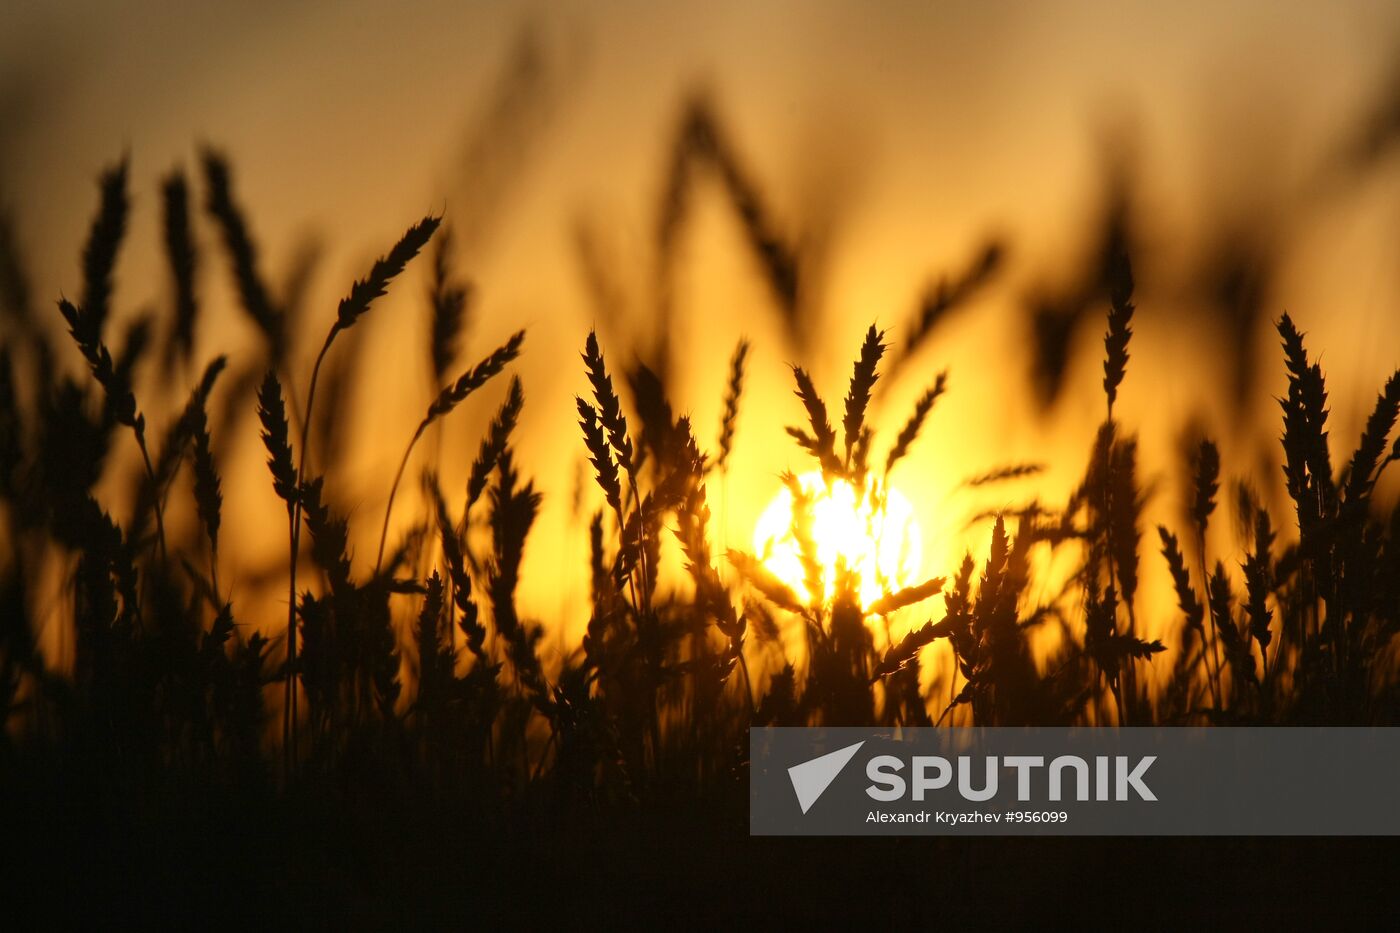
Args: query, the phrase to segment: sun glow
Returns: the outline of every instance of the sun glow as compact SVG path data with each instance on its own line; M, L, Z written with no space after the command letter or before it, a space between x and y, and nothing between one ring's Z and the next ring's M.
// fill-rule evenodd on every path
M871 485L863 492L842 478L827 483L820 472L810 472L797 478L800 488L810 501L813 540L824 583L823 602L831 601L839 563L857 574L859 602L866 608L885 594L917 583L922 555L921 535L910 501L896 489ZM796 593L809 597L799 544L794 531L794 496L785 485L761 514L754 528L754 549L766 568Z

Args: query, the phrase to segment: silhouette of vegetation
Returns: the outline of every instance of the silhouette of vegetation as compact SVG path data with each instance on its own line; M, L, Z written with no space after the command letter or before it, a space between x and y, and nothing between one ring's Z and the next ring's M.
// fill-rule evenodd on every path
M740 338L728 367L717 446L706 449L670 394L665 352L638 360L615 381L603 340L590 332L581 353L589 394L576 400L582 445L603 505L589 516L590 613L586 631L555 666L539 647L550 621L523 617L515 599L541 500L513 438L529 415L527 387L517 376L484 435L461 498L443 491L431 466L423 470L426 508L391 539L393 501L421 437L526 352L523 330L453 379L471 291L438 241L426 311L435 398L410 436L388 491L374 572L357 575L349 555L349 521L327 491L337 464L315 403L329 353L441 231L436 216L418 222L348 290L309 372L300 366L298 300L273 297L224 157L204 152L202 221L189 182L177 171L163 183L163 237L174 300L164 319L140 321L110 343L115 261L128 225L127 162L103 173L76 298L57 305L88 376L68 376L27 293L15 253L4 250L8 314L18 320L0 349L0 513L5 524L0 609L0 761L12 776L86 773L117 801L143 802L154 788L236 788L238 800L323 813L415 794L477 833L562 822L561 835L666 802L706 800L742 818L748 729L772 725L1397 724L1400 678L1393 642L1400 625L1400 508L1377 499L1378 480L1399 455L1400 372L1383 386L1357 447L1339 470L1330 459L1326 375L1288 314L1276 321L1289 388L1282 399L1281 459L1292 516L1275 516L1242 484L1236 491L1242 550L1209 549L1223 466L1214 443L1199 443L1186 528L1157 528L1161 558L1142 539L1145 490L1133 428L1117 419L1113 403L1132 373L1134 280L1121 220L1108 222L1101 263L1068 312L1043 312L1040 337L1092 306L1106 315L1103 419L1089 441L1081 480L1062 504L1030 503L993 514L989 548L937 577L860 601L854 567L825 580L812 530L811 493L787 473L805 579L800 592L743 549L720 549L706 485L728 474L742 434L750 344ZM872 406L883 365L908 373L939 323L999 270L1004 247L990 244L967 269L931 288L907 331L895 338L871 325L856 352L838 427L807 368L791 367L804 424L787 430L827 483L848 482L878 516L892 475L936 421L935 402L956 388L956 373L933 372L904 423L878 453ZM665 282L699 168L715 173L799 350L806 330L802 259L706 101L685 109L655 238ZM256 412L272 487L286 511L286 629L262 634L240 624L240 597L221 583L222 450ZM241 306L265 339L259 359L224 378L226 359L194 360L203 267L192 230L203 222L218 228ZM71 673L58 673L37 647L45 577L58 572L75 654ZM1161 559L1172 582L1180 620L1166 641L1147 638L1138 586L1145 562ZM180 413L148 434L136 376L156 345ZM144 467L124 521L98 491L119 444L134 442ZM1035 478L1042 464L997 466L965 481L967 489ZM1042 341L1040 365L1047 394L1065 375L1058 339ZM187 462L195 525L165 521ZM1046 588L1036 576L1052 554L1075 566L1064 586ZM1040 628L1059 632L1049 653L1032 645ZM339 390L328 393L334 421L349 419ZM187 389L177 373L202 373Z

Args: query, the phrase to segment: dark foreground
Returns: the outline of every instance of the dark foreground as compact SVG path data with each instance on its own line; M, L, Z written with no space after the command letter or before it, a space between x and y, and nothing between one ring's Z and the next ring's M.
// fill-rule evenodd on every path
M125 792L77 767L47 769L30 765L6 768L0 830L12 859L4 874L6 928L179 928L296 927L304 929L700 927L739 922L822 930L847 921L863 928L981 926L1045 927L1088 911L1111 927L1175 927L1188 918L1216 927L1390 926L1399 845L1391 839L992 838L820 839L750 838L747 829L746 789L738 781L724 798L569 810L538 800L486 811L464 798L403 784L376 769L280 794L258 779L234 786L161 786L159 779Z

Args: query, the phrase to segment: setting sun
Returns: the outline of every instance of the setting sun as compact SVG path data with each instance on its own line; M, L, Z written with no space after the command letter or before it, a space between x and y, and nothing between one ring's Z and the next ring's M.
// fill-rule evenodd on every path
M884 594L916 583L922 555L921 534L910 501L896 489L871 486L860 492L846 479L834 479L828 484L816 470L798 477L801 490L811 496L812 532L825 583L824 601L831 601L838 563L856 572L861 606L869 607ZM784 485L757 520L754 533L754 550L770 572L796 592L812 596L806 585L799 546L794 533L794 498L791 490Z

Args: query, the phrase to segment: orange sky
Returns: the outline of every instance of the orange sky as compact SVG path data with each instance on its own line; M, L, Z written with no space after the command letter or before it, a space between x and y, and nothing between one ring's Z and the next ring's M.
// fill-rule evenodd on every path
M14 208L42 299L74 287L98 167L129 150L137 212L120 271L119 309L165 300L157 244L158 178L173 165L193 166L194 144L213 141L233 157L240 191L273 274L308 232L325 238L313 331L322 332L347 282L421 214L442 210L471 234L466 261L482 299L463 364L521 325L531 328L523 370L528 395L521 452L548 495L526 568L526 608L548 618L583 595L580 579L545 586L583 545L569 508L580 458L570 399L584 387L577 351L592 320L569 232L582 218L640 288L669 137L683 96L698 85L710 89L735 141L786 224L832 236L821 310L824 354L807 361L834 402L866 324L901 328L930 275L960 267L989 232L1007 237L1013 257L1001 282L936 340L918 365L952 370L952 386L902 483L921 511L931 569L942 569L963 548L962 523L981 504L948 495L959 477L1014 460L1052 460L1048 488L1065 487L1080 470L1100 411L1098 324L1086 330L1060 409L1046 419L1022 389L1027 350L1019 299L1037 283L1058 283L1086 247L1109 138L1125 139L1134 154L1146 249L1135 341L1120 416L1140 429L1151 476L1166 479L1177 427L1194 412L1223 434L1232 423L1208 396L1222 334L1183 323L1196 298L1191 271L1203 248L1235 222L1277 232L1281 262L1269 299L1295 316L1329 369L1356 377L1335 385L1336 439L1350 444L1369 395L1400 358L1395 245L1400 228L1400 173L1395 159L1353 184L1318 188L1318 173L1383 88L1400 34L1395 4L1213 3L912 4L816 3L591 4L331 3L8 3L0 14L0 199ZM790 351L728 213L711 198L700 204L679 286L682 398L704 442L714 438L727 353L741 333L755 340L749 397L765 400L742 414L725 535L742 543L783 468L800 465L795 448L771 440L801 413L787 386ZM378 429L360 434L344 487L358 534L376 537L384 482L425 400L422 280L408 277L369 321L377 361L357 399ZM534 37L541 68L515 148L503 152L479 141L502 76L525 33ZM227 451L250 469L229 471L230 535L274 534L279 522L250 423ZM238 347L251 336L229 305L227 271L205 224L206 352ZM492 394L452 420L445 452L465 456L498 399ZM1265 366L1269 380L1252 401L1265 438L1274 436L1278 366ZM924 380L911 375L887 399L893 430ZM1253 467L1256 439L1225 439L1226 458ZM626 332L603 333L610 357L627 360ZM1174 487L1161 485L1155 508L1170 518Z

